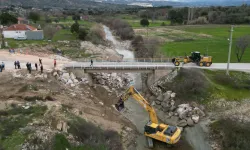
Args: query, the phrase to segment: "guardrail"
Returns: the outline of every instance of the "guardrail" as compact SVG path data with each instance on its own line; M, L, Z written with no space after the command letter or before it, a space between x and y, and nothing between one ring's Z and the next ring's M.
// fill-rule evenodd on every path
M172 58L133 58L135 59L131 58L123 58L122 60L108 59L104 59L92 58L93 61L96 62L171 62ZM91 61L91 58L84 58L79 60L82 62L89 62Z

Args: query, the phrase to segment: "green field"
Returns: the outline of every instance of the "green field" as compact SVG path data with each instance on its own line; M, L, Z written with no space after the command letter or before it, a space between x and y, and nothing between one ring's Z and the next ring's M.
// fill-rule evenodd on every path
M61 41L66 40L68 41L77 40L77 39L76 35L72 34L70 30L68 29L62 29L58 31L54 36L52 40L52 41L56 41L61 40Z
M226 25L222 26L214 25L208 25L206 26L191 26L165 27L178 31L183 31L187 34L191 33L195 33L194 37L192 39L180 41L174 41L166 42L166 43L162 45L161 49L166 55L170 57L177 56L182 56L186 53L188 54L193 51L199 51L203 54L208 52L209 55L213 56L213 62L227 62L229 44L228 37L229 39L229 34L230 26ZM250 34L250 26L238 26L234 28L233 37L233 42L232 49L231 62L237 62L237 59L235 53L235 43L237 38L244 35ZM250 62L250 48L248 48L245 52L245 53L242 59L242 62ZM210 35L209 37L205 38L196 39L196 34L197 36L202 35ZM185 36L183 35L179 34L181 35L179 36ZM166 35L169 33L165 33Z
M162 26L163 21L165 25L170 25L170 21L166 20L155 20L153 23L152 20L149 20L149 27L158 27ZM135 28L138 27L142 27L140 24L140 20L139 19L137 20L126 20L131 26Z

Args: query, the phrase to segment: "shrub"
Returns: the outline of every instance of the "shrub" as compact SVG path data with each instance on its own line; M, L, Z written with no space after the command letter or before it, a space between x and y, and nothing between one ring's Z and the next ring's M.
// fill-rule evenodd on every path
M106 21L105 24L107 24L111 29L115 31L117 36L121 36L119 37L123 40L130 40L134 38L134 32L132 27L125 21L118 19L114 19L112 20L113 19Z
M59 30L57 28L50 25L46 25L48 26L45 26L43 30L44 30L44 34L46 38L51 40L57 32Z
M214 134L217 135L219 140L221 141L223 150L245 150L249 149L250 145L250 127L249 129L250 123L242 123L228 119L222 119L216 122L211 125L211 128Z
M161 26L166 26L165 22L163 22L162 21Z
M78 32L78 38L81 40L86 40L86 38L88 34L87 30L83 28L80 28Z
M104 131L98 127L91 123L84 120L80 118L77 118L77 119L71 122L70 123L70 127L69 131L72 135L76 136L79 141L80 141L85 145L87 145L94 149L100 149L100 147L104 147L104 149L115 150L123 150L120 137L118 133L117 132L108 130L109 131Z
M172 83L167 83L163 86L167 92L167 90L172 90L177 93L177 97L183 100L199 100L202 98L206 98L209 93L208 92L209 84L202 71L201 71L197 69L181 69L176 77Z
M209 23L206 17L200 17L196 19L188 22L188 24L208 24Z
M90 30L86 38L88 40L95 44L103 44L104 42L105 37L105 33L102 26L99 24L95 25L90 29Z

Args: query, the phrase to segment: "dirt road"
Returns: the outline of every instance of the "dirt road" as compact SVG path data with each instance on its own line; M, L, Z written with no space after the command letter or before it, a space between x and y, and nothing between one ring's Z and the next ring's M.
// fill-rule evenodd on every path
M0 51L0 63L3 62L5 63L6 69L6 70L13 69L14 69L14 61L19 60L21 64L21 68L26 68L26 64L27 62L31 62L32 64L37 63L39 62L39 58L41 58L45 69L49 69L53 68L54 59L58 60L57 61L57 67L63 67L64 65L65 64L70 62L69 60L63 57L55 55L50 55L47 57L41 57L33 55L20 54L20 53L13 54L9 54L9 52L7 51Z

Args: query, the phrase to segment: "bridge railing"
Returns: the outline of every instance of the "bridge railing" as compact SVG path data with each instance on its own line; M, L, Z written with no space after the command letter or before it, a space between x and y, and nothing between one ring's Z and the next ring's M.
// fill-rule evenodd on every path
M104 59L92 58L93 62L171 62L172 60L172 58L133 58L135 59L129 58L125 58L121 60L115 59ZM80 60L82 62L90 62L91 60L91 58L85 58Z

